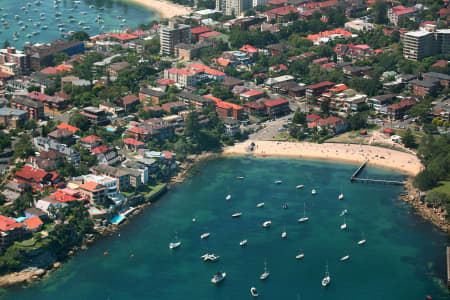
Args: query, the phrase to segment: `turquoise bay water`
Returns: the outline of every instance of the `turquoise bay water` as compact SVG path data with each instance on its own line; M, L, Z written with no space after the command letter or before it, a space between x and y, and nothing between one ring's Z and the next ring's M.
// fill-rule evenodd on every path
M277 159L220 158L197 165L195 176L175 188L113 236L97 242L87 251L78 252L76 256L48 278L28 288L4 292L2 299L166 299L170 300L187 299L248 299L250 286L257 286L261 299L307 299L384 299L425 299L425 295L431 295L435 299L447 299L446 288L439 285L439 280L445 277L445 253L446 237L430 224L415 216L407 205L396 199L402 187L378 185L351 184L348 180L356 165L317 161ZM369 167L362 176L399 179L404 177L385 169ZM227 278L218 287L209 282L213 274L219 270L227 272ZM207 252L222 256L218 263L203 263L199 257ZM321 286L327 260L332 283L326 289ZM177 231L183 246L173 251L169 250L168 246ZM338 215L343 208L349 211L346 220L348 231L339 230L344 219ZM258 278L263 270L266 257L270 276L265 282ZM300 225L297 220L303 213L304 200L309 221ZM269 219L273 221L271 229L262 229L262 223ZM300 248L306 254L302 261L295 260ZM209 240L200 240L202 232L212 232ZM363 247L355 244L364 236L368 241ZM237 211L243 211L242 217L235 219L230 216ZM248 238L248 246L241 248L238 242ZM351 255L348 261L340 262L339 258L347 254ZM287 240L280 239L284 226L287 232ZM297 184L305 184L305 189L295 190ZM265 202L264 208L256 208L256 203ZM316 197L311 195L312 187L318 190ZM277 179L284 181L279 186L272 183ZM225 201L226 194L232 194L232 200ZM337 199L342 188L344 200ZM284 202L288 203L289 209L281 208ZM246 176L242 181L236 176Z
M1 5L0 18L9 24L9 28L5 27L3 21L0 25L0 42L9 41L12 46L22 49L25 42L40 43L46 43L62 37L61 33L64 32L83 30L93 35L122 29L124 27L129 27L136 29L139 24L149 22L153 19L159 18L158 14L155 12L129 2L113 0L83 0L79 1L69 0L61 0L55 7L55 2L51 0L40 0L40 5L35 4L35 0L24 1L10 0L1 0ZM97 16L105 23L96 22ZM18 33L17 40L14 40L14 32ZM73 17L74 22L69 22L69 16ZM64 24L64 26L58 27L58 24ZM40 32L34 36L33 32ZM43 29L42 26L47 26L47 29ZM25 29L21 30L23 26L27 26ZM29 11L25 12L22 7ZM57 12L62 15L56 16ZM63 32L58 29L64 28ZM14 19L17 14L18 19ZM41 21L41 17L46 18ZM23 21L23 25L18 23Z

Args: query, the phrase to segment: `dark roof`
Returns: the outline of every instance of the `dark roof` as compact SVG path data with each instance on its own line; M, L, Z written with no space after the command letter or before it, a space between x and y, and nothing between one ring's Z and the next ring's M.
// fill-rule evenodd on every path
M12 101L13 102L29 107L38 108L40 108L44 106L43 103L35 101L25 97L21 96L17 96L13 98Z
M204 103L208 103L212 102L212 100L207 98L205 98L187 91L183 90L177 94L177 96L183 99L185 99L190 101L194 101Z
M393 99L394 98L400 95L398 94L386 94L384 95L380 95L372 97L371 99L373 99L377 100L381 102L386 102Z
M157 97L164 97L165 95L165 93L158 90L151 89L147 88L141 88L140 90L140 94L141 93L152 96Z
M427 88L432 88L438 85L439 81L435 79L427 79L423 80L414 80L410 81L410 84L412 84Z
M276 43L278 44L272 44L265 46L266 49L271 50L282 52L289 51L287 50L292 50L295 48L291 46L286 44L280 43Z
M244 84L244 81L240 79L232 77L227 77L222 83L222 85L229 86L233 86L240 85Z
M186 50L191 50L195 48L196 47L192 44L180 43L178 44L177 45L176 43L175 48L178 48Z
M435 78L441 80L445 80L449 81L450 80L450 76L446 74L434 72L427 72L429 73L424 73L423 76L426 77Z

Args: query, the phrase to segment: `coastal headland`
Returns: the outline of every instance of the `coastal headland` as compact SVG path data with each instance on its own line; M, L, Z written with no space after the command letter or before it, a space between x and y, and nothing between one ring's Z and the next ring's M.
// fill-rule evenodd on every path
M268 156L315 159L320 159L358 163L368 160L368 164L371 165L393 169L412 176L417 175L423 167L417 156L411 153L398 151L375 146L348 144L326 143L318 144L303 142L299 143L289 142L265 141L256 141L248 140L248 141L231 146L224 149L224 155L252 155L262 157ZM253 150L250 149L253 142Z
M192 9L188 7L163 0L127 0L129 1L138 4L147 8L151 10L157 11L161 18L171 18L177 16L188 15L191 13Z

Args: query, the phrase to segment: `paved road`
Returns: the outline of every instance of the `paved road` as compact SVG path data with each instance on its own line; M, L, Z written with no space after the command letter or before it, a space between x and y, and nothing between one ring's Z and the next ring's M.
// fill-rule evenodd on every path
M279 133L279 129L282 128L282 124L287 124L288 120L288 118L292 118L293 117L293 113L289 113L291 114L276 119L275 121L268 121L264 123L265 127L257 132L253 133L254 134L249 135L249 139L256 140L269 140L271 139Z

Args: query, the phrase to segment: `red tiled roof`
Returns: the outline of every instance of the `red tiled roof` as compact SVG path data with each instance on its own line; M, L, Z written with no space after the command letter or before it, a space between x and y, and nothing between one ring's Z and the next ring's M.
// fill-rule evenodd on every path
M17 228L23 227L26 226L22 223L16 222L14 219L6 217L2 215L0 215L0 230L5 232Z
M242 94L243 95L252 97L250 96L253 96L262 95L263 93L263 92L253 89L248 91L247 91Z
M325 69L330 69L335 67L336 65L336 63L332 62L328 63L327 63L320 66L320 68Z
M41 219L37 216L35 216L24 220L23 222L30 230L37 229L43 225L43 223Z
M344 122L343 119L333 116L331 116L325 119L320 119L317 121L319 125L336 125L338 123Z
M212 100L216 103L222 102L222 99L215 97L211 95L206 95L202 96L202 97Z
M216 60L215 58L215 62L219 65L223 67L225 67L229 65L231 61L229 59L217 58Z
M52 67L48 67L43 69L39 72L50 75L51 74L60 74L61 72L58 68Z
M132 138L127 138L123 140L124 143L130 145L137 146L144 145L144 143L139 141Z
M11 74L10 74L3 72L0 71L0 78L9 78L14 76Z
M383 130L383 132L391 134L392 134L395 132L391 129L387 128Z
M217 76L223 76L227 75L225 73L211 68L207 66L200 63L194 63L187 66L188 69L195 72L202 72L206 73L210 75Z
M291 12L298 13L298 10L293 6L284 6L280 7L264 12L264 14L269 15L289 15Z
M441 67L443 68L447 66L448 63L449 62L445 60L441 60L437 62L432 65L434 67Z
M157 80L157 83L163 85L171 85L176 83L176 82L170 79L161 79Z
M399 6L392 7L393 12L398 16L406 14L409 14L415 12L417 9L414 7L405 7L401 5L397 5Z
M45 94L41 93L37 91L33 91L29 93L26 96L29 98L40 101L44 101L48 100L49 96Z
M329 7L335 5L340 1L338 0L328 0L330 1L318 2L314 2L302 4L301 6L308 8L324 8Z
M192 28L191 31L192 34L201 34L206 32L213 31L210 28L204 26L200 27Z
M332 35L342 35L345 37L351 37L352 35L352 33L345 30L344 29L336 28L337 29L326 31L320 32L317 34L311 34L306 37L303 38L308 40L315 41L323 37L328 37Z
M15 174L16 177L24 178L25 179L30 180L34 179L35 182L38 183L42 182L45 179L43 178L49 174L44 170L37 168L35 168L29 165L25 165L20 171L16 171Z
M308 116L307 114L306 119L313 120L317 120L321 118L320 116L312 114L309 115Z
M208 31L210 32L206 32L199 35L199 37L205 38L221 35L223 34L221 32L213 31Z
M97 136L93 135L90 135L82 139L83 144L84 143L93 144L99 141L101 139Z
M105 187L104 186L99 184L95 182L88 182L81 185L80 184L80 189L83 189L88 191L93 192L103 189L105 189Z
M165 159L172 159L174 155L174 153L166 150L164 151L162 151L161 154L164 155Z
M347 86L344 84L338 84L328 90L331 92L341 92L347 89Z
M123 105L126 105L134 103L138 101L139 101L139 99L136 95L132 94L130 95L128 95L122 98L122 101Z
M134 127L129 129L128 128L127 132L139 134L148 134L149 132L149 131L143 128L139 127Z
M130 40L138 38L138 36L126 33L109 33L109 37L110 36L119 40L126 41L126 40Z
M101 145L91 150L90 151L90 152L98 155L98 154L102 154L108 151L109 149L108 145Z
M81 130L78 127L72 126L68 124L64 123L62 123L57 126L58 129L65 129L71 131L73 133L74 133L79 130Z
M215 103L217 104L215 105L220 108L227 109L239 110L243 109L243 107L239 105L223 101Z
M407 106L411 106L415 104L417 102L413 99L407 99L400 102L396 103L393 104L388 106L389 109L399 109L403 108Z
M288 1L286 0L271 0L266 3L269 5L280 5L285 3L286 2Z
M335 83L326 81L324 82L319 83L312 85L311 85L307 87L313 89L317 88L320 88L326 86L335 85L333 84Z
M328 62L328 58L327 57L323 57L321 58L315 59L311 62L314 63L319 64L321 63Z
M270 100L266 102L265 101L265 106L270 107L276 106L284 104L289 103L289 101L281 98L273 100Z
M259 50L256 48L250 45L246 44L247 45L243 45L239 50L243 51L244 52L253 53L257 53Z

